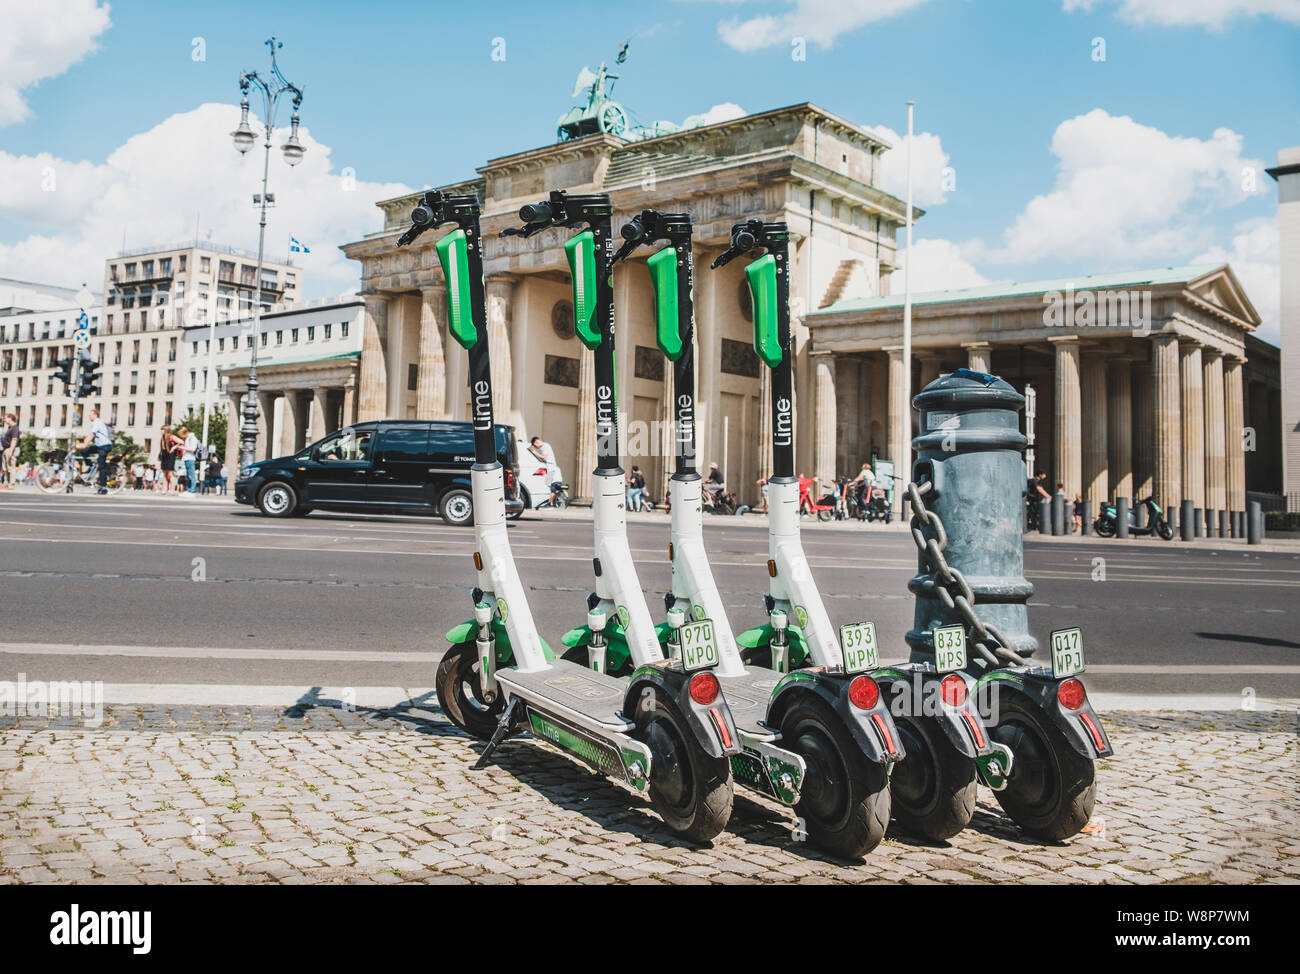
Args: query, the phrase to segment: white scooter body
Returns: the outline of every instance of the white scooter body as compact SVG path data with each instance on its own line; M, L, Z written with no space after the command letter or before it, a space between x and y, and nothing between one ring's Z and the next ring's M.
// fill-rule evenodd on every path
M832 624L814 580L801 543L798 507L799 485L797 481L789 483L768 483L769 524L769 556L777 568L775 576L770 579L769 592L776 603L800 628L814 665L823 666L843 666L843 659L837 633Z
M600 572L595 581L596 593L607 616L620 619L633 663L638 666L664 659L652 619L644 597L628 545L625 508L626 488L622 472L609 474L593 473L594 550L600 565Z
M673 478L668 482L671 502L672 592L678 601L686 602L690 618L713 620L720 662L715 671L719 677L738 677L746 674L723 603L712 574L702 536L702 479L680 480Z

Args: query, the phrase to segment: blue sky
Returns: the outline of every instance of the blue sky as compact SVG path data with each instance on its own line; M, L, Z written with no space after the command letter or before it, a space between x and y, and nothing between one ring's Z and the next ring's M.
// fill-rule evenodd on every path
M278 34L282 70L307 90L301 116L311 139L308 163L292 171L273 158L272 187L284 200L268 234L275 251L291 233L312 244L308 291L335 294L356 277L335 246L379 226L374 200L406 188L464 178L486 159L551 142L580 67L609 60L629 36L632 50L614 92L639 121L676 120L728 103L752 112L808 100L861 125L905 131L907 99L917 101L918 205L924 206L914 270L923 285L1062 275L1222 258L1230 259L1262 312L1276 308L1276 281L1276 185L1260 171L1254 189L1241 190L1241 170L1275 163L1277 149L1300 143L1300 0L788 0L582 3L176 3L79 0L6 0L18 13L9 44L48 51L25 66L1 42L0 133L0 245L0 275L65 283L126 238L129 247L212 230L214 239L254 247L256 222L245 200L260 173L228 148L240 69L264 67L264 37ZM330 188L348 166L357 187L344 203ZM52 171L60 183L54 192L34 192L33 180ZM938 168L955 171L956 190L939 192ZM792 59L791 37L806 37L806 60ZM494 38L505 41L505 61L492 60ZM194 61L194 38L201 38L205 60Z

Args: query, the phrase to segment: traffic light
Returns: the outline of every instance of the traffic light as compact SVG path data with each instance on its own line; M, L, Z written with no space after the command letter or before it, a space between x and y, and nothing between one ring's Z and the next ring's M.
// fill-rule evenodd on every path
M99 375L100 363L94 362L90 357L88 352L83 352L81 362L77 392L77 399L87 398L100 392Z
M53 361L56 368L54 378L62 382L70 389L73 379L72 374L74 363L74 359L70 358L64 358Z

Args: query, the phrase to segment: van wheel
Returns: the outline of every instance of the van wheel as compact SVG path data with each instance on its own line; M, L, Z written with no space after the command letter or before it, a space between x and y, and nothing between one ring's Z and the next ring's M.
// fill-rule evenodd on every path
M441 505L441 515L446 523L453 526L465 526L473 523L473 506L471 493L460 488L449 492L443 497Z
M289 484L281 482L273 482L262 489L258 497L258 507L265 516L282 518L292 515L297 505L297 494Z

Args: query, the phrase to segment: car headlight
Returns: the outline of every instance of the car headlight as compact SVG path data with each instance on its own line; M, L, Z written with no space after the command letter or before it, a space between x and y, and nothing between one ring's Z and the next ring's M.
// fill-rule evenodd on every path
M259 471L259 466L256 464L251 464L240 469L240 479L248 479L255 475Z

